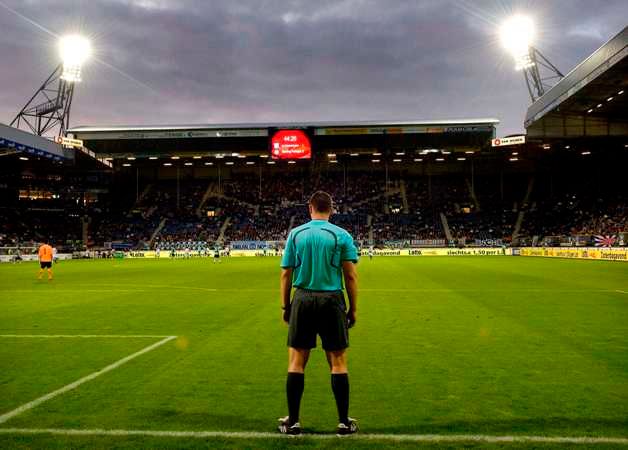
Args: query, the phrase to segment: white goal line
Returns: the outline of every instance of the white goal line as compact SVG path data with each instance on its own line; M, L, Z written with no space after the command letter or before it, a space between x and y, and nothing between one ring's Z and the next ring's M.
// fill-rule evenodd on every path
M22 405L15 409L4 414L0 415L0 424L4 423L16 416L64 393L75 389L81 385L115 369L132 360L161 346L166 343L176 338L178 336L167 336L157 342L121 359L101 369L47 394L34 400ZM67 335L67 337L80 337L80 335ZM36 335L30 335L31 337L41 337ZM103 336L92 335L99 337L107 337ZM86 337L91 335L82 335ZM21 335L24 337L28 335Z
M116 436L120 437L134 436L180 438L223 438L246 439L313 439L320 440L338 438L333 434L305 434L299 437L282 435L277 433L264 432L190 431L131 430L117 429L103 429L13 428L0 428L0 434L12 434L29 435L46 434L70 436ZM466 434L369 434L365 433L342 438L350 440L401 442L472 442L495 443L548 443L571 444L607 444L628 445L628 438L622 437L582 436L546 436L512 435L505 436Z

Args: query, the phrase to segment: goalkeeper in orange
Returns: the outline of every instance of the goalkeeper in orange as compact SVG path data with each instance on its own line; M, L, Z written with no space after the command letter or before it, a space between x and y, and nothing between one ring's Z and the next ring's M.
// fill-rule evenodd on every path
M53 254L53 250L51 246L47 243L41 243L43 244L39 247L38 256L40 264L40 269L38 275L38 279L42 279L43 274L46 269L48 273L48 280L52 280L53 276L52 270Z

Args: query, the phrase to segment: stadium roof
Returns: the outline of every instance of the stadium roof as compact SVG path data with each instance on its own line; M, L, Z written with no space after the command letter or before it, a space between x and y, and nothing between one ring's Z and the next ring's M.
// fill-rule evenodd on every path
M62 148L62 146L44 137L38 136L10 126L0 123L0 155L15 154L22 154L45 158L58 161L72 158L72 153Z
M307 128L321 129L332 128L345 128L354 129L371 128L375 129L391 127L427 127L431 130L436 130L440 127L448 128L466 126L496 126L500 121L495 118L481 118L477 119L395 121L336 121L248 123L200 124L154 125L120 126L78 126L67 131L75 134L78 138L89 139L92 134L99 134L98 139L105 139L109 138L116 139L122 138L129 133L139 133L148 132L147 137L154 137L149 132L176 132L190 130L242 130L247 129L265 131L272 129ZM196 137L196 135L184 136L180 137ZM259 137L263 134L255 134Z
M266 154L269 148L268 138L278 129L305 129L315 143L316 152L338 149L350 149L357 153L367 153L373 149L409 148L431 148L478 149L488 144L495 134L495 127L500 121L494 118L478 119L395 121L343 121L201 124L122 126L105 126L101 127L85 126L75 127L68 131L84 142L86 147L102 157L112 158L139 157L169 154L183 155L190 152L209 155L227 152L244 152L248 154Z
M628 26L577 66L528 108L525 122L528 138L551 139L560 139L590 137L628 137L628 92L623 92L628 90Z

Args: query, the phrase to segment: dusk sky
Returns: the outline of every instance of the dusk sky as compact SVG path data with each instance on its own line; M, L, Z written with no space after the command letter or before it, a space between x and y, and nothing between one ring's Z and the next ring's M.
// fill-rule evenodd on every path
M72 125L212 123L281 121L449 119L495 117L500 120L499 136L522 131L525 111L530 102L521 73L514 72L514 62L500 47L496 33L499 22L514 12L528 13L537 25L536 46L565 73L626 26L628 0L464 1L430 0L415 1L367 0L251 0L110 0L106 1L0 0L0 122L8 123L58 63L56 36L80 30L91 38L96 57L88 63L73 104Z

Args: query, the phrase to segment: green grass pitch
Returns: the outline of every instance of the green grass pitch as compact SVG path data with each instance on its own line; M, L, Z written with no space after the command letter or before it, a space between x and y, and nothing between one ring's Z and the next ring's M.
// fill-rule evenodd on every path
M359 262L361 292L358 322L350 335L351 415L359 419L363 434L459 434L628 437L628 265L622 263L515 257L377 257ZM111 371L1 423L0 428L51 428L204 431L273 431L277 417L285 415L286 327L281 323L278 293L278 258L227 258L218 266L209 259L66 261L56 264L54 281L36 280L36 263L0 264L0 335L177 335L175 339ZM0 338L0 415L100 369L155 342L161 338L4 338ZM275 448L284 447L411 448L417 444L407 443L310 439L263 439L23 435L0 434L0 448L197 448ZM306 434L333 433L337 420L325 358L320 346L312 355L307 372L301 418ZM421 443L421 447L559 448L551 444Z

